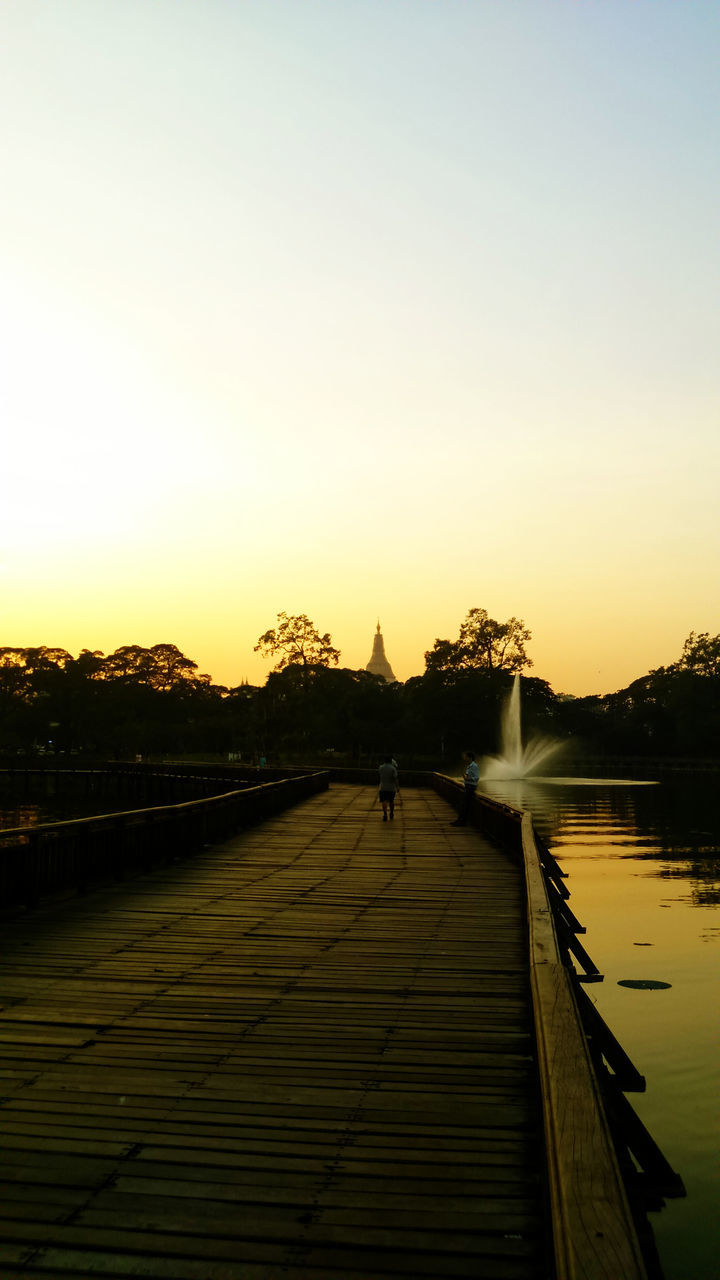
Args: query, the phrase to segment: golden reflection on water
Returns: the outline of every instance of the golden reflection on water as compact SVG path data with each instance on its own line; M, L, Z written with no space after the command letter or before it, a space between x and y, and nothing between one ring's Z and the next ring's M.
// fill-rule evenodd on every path
M29 804L10 806L0 808L0 829L8 829L33 826L44 820L41 816L39 805Z

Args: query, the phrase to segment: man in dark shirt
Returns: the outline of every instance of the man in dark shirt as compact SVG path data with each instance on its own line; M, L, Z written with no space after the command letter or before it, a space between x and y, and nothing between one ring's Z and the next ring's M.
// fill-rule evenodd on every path
M458 817L451 825L456 826L462 826L466 824L472 810L474 798L479 781L479 768L472 752L465 752L466 767L463 778L464 788L462 803Z
M398 773L397 767L392 757L386 756L379 768L379 797L383 810L383 821L388 821L388 808L390 820L394 819L394 806L396 797L399 792Z

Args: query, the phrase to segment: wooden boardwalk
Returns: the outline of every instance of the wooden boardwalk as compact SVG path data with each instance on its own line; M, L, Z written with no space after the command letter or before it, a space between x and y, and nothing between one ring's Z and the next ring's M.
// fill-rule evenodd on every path
M548 1276L541 1118L533 1053L521 869L472 829L450 828L451 808L431 790L408 791L393 823L382 824L373 788L337 786L189 861L6 921L0 994L4 1076L1 1111L0 1274L1 1280L143 1276L183 1280L392 1280L401 1277L464 1277L525 1280Z

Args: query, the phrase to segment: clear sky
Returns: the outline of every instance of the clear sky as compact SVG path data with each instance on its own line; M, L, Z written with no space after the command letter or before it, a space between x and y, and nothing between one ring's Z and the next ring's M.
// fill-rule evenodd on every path
M397 678L420 674L435 637L454 639L469 608L525 619L535 669L558 693L606 693L677 657L690 630L720 632L720 235L720 5L704 0L0 0L0 335L2 644L102 648L172 641L220 683L263 682L268 666L252 648L280 611L308 614L342 651L342 666L366 665L378 616Z

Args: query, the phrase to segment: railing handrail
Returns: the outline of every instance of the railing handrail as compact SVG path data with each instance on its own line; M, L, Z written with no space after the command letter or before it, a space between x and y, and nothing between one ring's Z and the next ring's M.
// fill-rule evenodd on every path
M647 1274L594 1068L576 1002L571 973L562 957L530 813L520 815L528 920L530 972L538 1063L541 1083L557 1280L584 1280L591 1275L612 1280L645 1280Z
M163 813L189 811L222 801L281 786L284 780L273 780L254 786L249 786L191 800L159 805L148 806L138 809L126 809L45 823L40 823L14 828L0 828L0 843L12 838L31 836L56 832L60 834L67 829L86 827L127 818L142 818ZM328 771L319 770L302 776L310 778Z
M144 871L161 860L201 851L204 845L228 838L236 831L287 807L328 786L328 771L320 770L286 778L271 779L258 784L182 801L0 830L0 906L13 908L19 904L32 908L41 896L73 888L82 893L90 882L105 878L123 879L128 873Z

